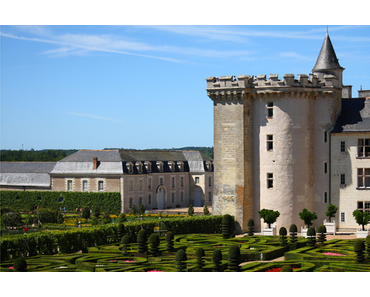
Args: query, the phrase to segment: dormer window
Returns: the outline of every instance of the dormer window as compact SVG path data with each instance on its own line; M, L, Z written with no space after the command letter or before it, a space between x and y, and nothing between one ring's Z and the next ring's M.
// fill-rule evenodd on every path
M157 169L158 167L159 172L163 172L163 162L161 161L157 161L156 163Z
M208 171L212 171L212 162L211 161L207 161L205 162L206 166L206 167Z
M171 161L168 161L168 165L172 173L173 172L175 171L175 162Z
M129 174L133 174L133 163L131 162L127 162L126 165L127 170Z
M142 162L136 162L135 165L138 172L139 173L143 173L143 166Z
M148 173L152 171L151 164L151 162L149 161L145 161L144 164L145 167L147 172L148 172Z
M184 171L184 163L181 161L179 161L178 160L177 165L179 169L179 171Z

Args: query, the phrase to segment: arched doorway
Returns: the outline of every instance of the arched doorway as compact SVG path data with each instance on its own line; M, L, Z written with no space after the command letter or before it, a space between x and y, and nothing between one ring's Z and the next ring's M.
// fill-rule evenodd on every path
M157 204L157 209L164 209L165 207L165 197L166 191L164 186L160 186L157 190L156 196Z
M196 187L194 190L194 195L193 199L194 203L194 207L201 207L202 205L202 195L203 197L202 189L200 187Z

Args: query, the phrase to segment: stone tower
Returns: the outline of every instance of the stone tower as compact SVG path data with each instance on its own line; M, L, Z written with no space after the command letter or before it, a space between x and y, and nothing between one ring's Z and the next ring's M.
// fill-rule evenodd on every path
M317 213L319 221L323 219L330 198L329 185L329 133L333 127L341 107L342 75L343 69L339 64L329 37L327 34L312 74L308 75L300 74L296 79L293 74L285 74L281 80L277 75L271 75L267 80L265 75L251 76L241 75L236 78L232 76L211 77L207 79L207 94L214 104L214 187L213 214L229 214L235 216L238 226L238 232L246 232L248 219L254 219L257 230L263 227L258 215L259 210L264 208L280 211L280 216L276 223L277 230L283 226L287 228L292 224L304 226L298 215L304 207Z

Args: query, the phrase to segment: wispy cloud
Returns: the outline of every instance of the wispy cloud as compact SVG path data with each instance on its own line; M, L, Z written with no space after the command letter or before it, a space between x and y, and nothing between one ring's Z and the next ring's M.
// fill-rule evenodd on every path
M113 122L120 123L124 123L122 121L110 118L103 117L95 115L85 114L81 113L69 112L65 112L68 114L83 117L91 118L101 120Z

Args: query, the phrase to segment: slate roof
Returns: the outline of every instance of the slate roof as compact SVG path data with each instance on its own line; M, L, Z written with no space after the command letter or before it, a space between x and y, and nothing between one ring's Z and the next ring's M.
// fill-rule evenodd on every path
M335 53L334 49L329 36L327 33L322 46L322 47L312 72L314 72L322 70L328 70L343 69L339 64L338 60Z
M342 99L342 107L341 112L331 133L361 132L370 132L370 100L366 100L365 98L356 98L352 99Z
M54 162L0 162L0 186L16 186L39 187L50 187L51 182L49 173L51 172L54 167L56 163Z

